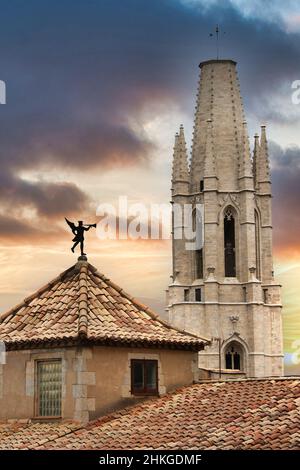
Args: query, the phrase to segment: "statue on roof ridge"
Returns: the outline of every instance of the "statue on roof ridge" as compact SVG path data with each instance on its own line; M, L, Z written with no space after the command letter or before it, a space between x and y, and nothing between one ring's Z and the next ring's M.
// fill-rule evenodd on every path
M86 256L86 253L84 253L84 232L89 230L91 227L96 228L96 224L83 224L83 221L78 221L78 225L77 226L72 222L65 218L66 222L69 226L71 228L72 232L75 236L72 240L74 243L72 247L71 246L71 250L74 254L74 251L77 245L80 244L81 256Z

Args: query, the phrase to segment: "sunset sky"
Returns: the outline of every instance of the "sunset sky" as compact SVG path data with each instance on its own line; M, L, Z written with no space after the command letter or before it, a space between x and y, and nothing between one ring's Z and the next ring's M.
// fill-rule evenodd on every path
M0 105L0 261L0 310L5 311L75 262L77 257L70 252L71 237L63 218L94 222L97 205L101 203L116 203L119 196L127 196L129 202L166 203L170 200L171 163L175 132L184 124L188 145L191 140L199 62L216 56L215 40L208 36L218 22L222 27L220 57L236 59L251 140L262 122L267 124L272 169L275 275L283 285L284 346L289 364L293 341L300 338L300 131L300 106L292 103L292 82L300 79L300 1L185 0L1 0L0 79L6 82L8 104ZM171 269L171 248L169 240L99 241L93 231L87 236L89 261L113 280L154 308L162 311ZM287 367L289 371L300 373L300 365Z

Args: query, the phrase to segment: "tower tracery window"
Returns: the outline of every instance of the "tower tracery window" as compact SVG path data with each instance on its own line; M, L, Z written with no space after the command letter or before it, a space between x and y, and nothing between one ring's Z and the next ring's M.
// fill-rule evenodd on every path
M242 354L239 348L234 344L230 344L227 348L225 354L225 365L226 369L239 370L243 369L242 368Z
M225 219L229 221L233 218L233 214L232 209L231 207L227 207L227 208L224 213L224 218L227 218Z
M228 207L224 212L224 255L225 273L225 277L236 277L236 264L235 241L235 220L233 211L231 207Z

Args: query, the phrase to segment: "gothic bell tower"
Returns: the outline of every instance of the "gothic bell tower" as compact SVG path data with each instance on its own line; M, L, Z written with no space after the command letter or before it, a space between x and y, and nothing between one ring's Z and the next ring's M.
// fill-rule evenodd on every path
M271 186L268 152L265 126L261 126L260 136L255 136L254 153L251 159L248 135L236 69L236 62L229 60L209 60L200 64L201 71L196 105L191 162L189 166L183 126L175 138L172 183L172 203L180 206L191 205L193 218L197 218L198 207L202 207L201 219L203 243L192 250L187 248L187 240L175 234L187 224L183 216L179 222L173 218L173 279L167 292L167 310L171 324L193 333L213 339L211 345L199 354L199 367L212 373L240 374L250 377L279 376L283 374L282 326L281 313L281 288L273 278Z

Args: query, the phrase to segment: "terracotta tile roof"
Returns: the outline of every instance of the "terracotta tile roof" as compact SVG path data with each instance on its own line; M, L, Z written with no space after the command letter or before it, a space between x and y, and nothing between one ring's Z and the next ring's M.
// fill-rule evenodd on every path
M161 398L152 399L133 407L122 410L81 427L75 424L38 424L28 425L10 430L8 425L0 425L0 448L81 449L205 449L255 449L300 450L300 378L294 378L245 380L222 382L201 383L183 388Z
M73 431L75 431L81 427L77 423L71 422L60 423L62 424L54 423L30 423L14 422L16 423L0 424L0 449L2 450L23 449L36 448L45 444L49 441L51 442L61 436L65 437Z
M202 349L207 340L173 328L165 322L159 319L158 315L126 293L86 261L80 261L14 308L0 316L0 340L5 341L7 349L42 346L46 344L69 344L91 342L99 344L134 344L138 346L150 346L180 348L198 350Z

